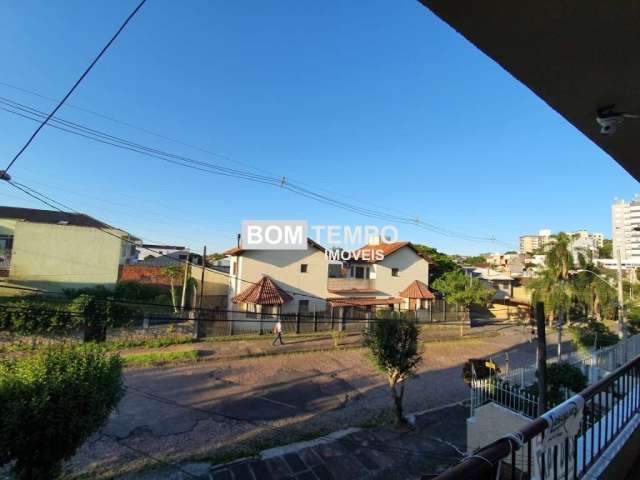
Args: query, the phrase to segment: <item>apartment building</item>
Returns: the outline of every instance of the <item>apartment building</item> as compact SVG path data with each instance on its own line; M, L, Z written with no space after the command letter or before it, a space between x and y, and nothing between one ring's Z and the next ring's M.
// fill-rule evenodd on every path
M613 250L614 258L619 250L622 260L629 259L640 259L640 195L636 194L633 200L627 202L622 199L616 199L612 206L612 230Z
M547 229L541 229L537 235L526 235L520 236L520 240L519 247L521 254L530 254L542 248L552 241L552 237L551 230Z

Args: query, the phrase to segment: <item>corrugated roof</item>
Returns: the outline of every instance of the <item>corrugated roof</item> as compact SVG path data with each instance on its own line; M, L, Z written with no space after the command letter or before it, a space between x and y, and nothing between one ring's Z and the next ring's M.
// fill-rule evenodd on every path
M387 298L361 297L345 297L341 298L332 298L326 299L332 307L353 306L367 306L388 305L401 304L404 300L400 298L395 298L391 297Z
M250 286L237 295L232 299L233 303L248 303L260 305L280 305L292 301L293 297L276 285L274 281L267 276L263 276L258 282Z
M84 214L47 210L35 209L4 206L0 206L0 218L4 218L22 220L35 223L58 224L87 227L102 228L112 228L107 224L102 222L94 218Z
M426 284L418 280L415 280L406 288L399 295L404 298L421 299L434 299L435 297Z

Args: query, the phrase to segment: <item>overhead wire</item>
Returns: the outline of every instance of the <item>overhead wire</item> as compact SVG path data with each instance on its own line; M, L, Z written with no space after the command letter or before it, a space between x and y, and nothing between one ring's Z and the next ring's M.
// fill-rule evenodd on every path
M44 127L55 114L63 105L93 68L96 64L117 38L131 20L138 12L147 0L142 0L129 15L110 39L107 43L75 82L62 99L58 103L54 109L49 113L32 134L25 143L15 155L4 170L3 177L8 172L22 154L29 146Z
M265 184L284 189L303 197L353 213L371 218L417 227L440 235L469 241L511 244L489 237L477 236L451 230L420 219L401 216L381 211L362 207L306 188L290 180L285 176L273 176L261 175L208 162L194 159L188 156L175 154L151 147L60 118L56 117L51 119L49 123L51 127L101 143L133 152L180 166L219 175ZM5 111L33 121L39 121L46 113L7 98L0 97L0 109Z

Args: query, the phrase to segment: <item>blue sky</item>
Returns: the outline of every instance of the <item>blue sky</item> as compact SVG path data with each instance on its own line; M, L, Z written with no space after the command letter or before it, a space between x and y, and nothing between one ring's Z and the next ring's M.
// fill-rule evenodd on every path
M584 228L610 234L610 206L614 197L630 198L638 189L635 179L533 94L416 1L215 1L150 0L68 102L226 156L212 156L66 106L58 116L171 152L232 167L287 176L339 199L377 206L475 236L493 236L516 247L518 235L545 228L570 230ZM150 241L185 244L216 251L232 245L242 219L306 219L312 224L371 224L371 220L268 186L193 171L46 128L11 170L14 178L75 208L122 227ZM136 3L70 0L60 2L7 0L0 4L0 81L60 99ZM414 227L400 225L400 237L451 253L473 253L510 249L502 245L445 237ZM0 110L0 157L4 166L34 129L36 124ZM53 107L49 101L0 85L0 96L46 111ZM4 183L0 188L1 204L39 207Z

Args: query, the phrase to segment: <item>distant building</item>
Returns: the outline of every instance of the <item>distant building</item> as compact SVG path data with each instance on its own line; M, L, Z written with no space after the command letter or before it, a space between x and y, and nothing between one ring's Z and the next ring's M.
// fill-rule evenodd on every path
M540 250L547 245L555 242L555 238L550 229L544 229L539 231L538 235L525 235L520 237L520 253L528 255ZM604 235L601 233L591 233L586 230L582 229L574 232L568 231L564 233L574 240L581 240L580 244L584 246L588 245L594 245L596 250L604 245Z
M629 202L622 200L616 200L612 206L612 228L613 254L614 260L619 250L621 259L640 259L640 195L636 194L633 200Z
M189 250L185 246L150 244L143 244L138 247L138 261L142 261L164 256L170 256L179 260L187 260L189 256Z
M539 231L538 235L526 235L520 236L520 254L530 254L542 248L552 241L551 229L544 229Z

